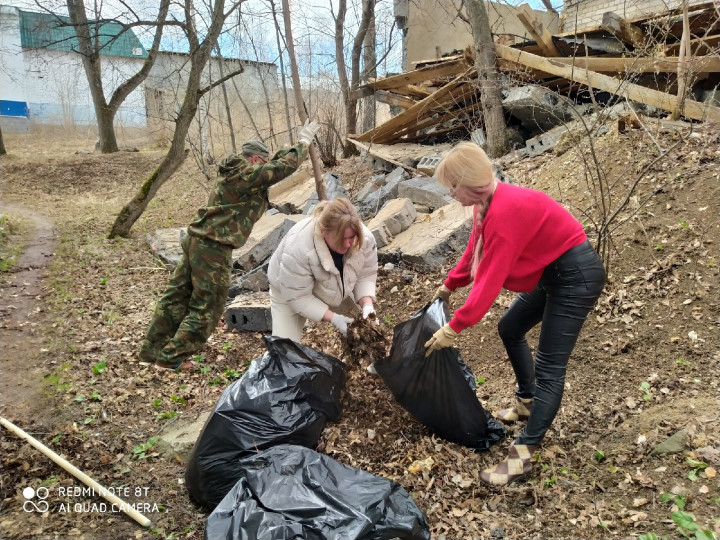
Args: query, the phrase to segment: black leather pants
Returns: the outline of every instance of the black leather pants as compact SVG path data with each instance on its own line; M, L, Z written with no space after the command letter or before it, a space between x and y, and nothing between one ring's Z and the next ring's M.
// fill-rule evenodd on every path
M516 395L521 398L534 398L530 416L526 425L514 444L533 445L540 444L556 415L561 403L568 360L584 323L604 287L606 277L602 262L588 241L582 244L569 250L546 267L537 287L532 292L519 294L500 320L498 330L511 362L518 384ZM525 336L527 331L542 322L535 362Z

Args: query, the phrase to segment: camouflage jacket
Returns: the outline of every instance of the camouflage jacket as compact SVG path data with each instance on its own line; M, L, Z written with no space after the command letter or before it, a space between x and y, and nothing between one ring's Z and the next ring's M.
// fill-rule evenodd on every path
M254 225L268 208L268 188L295 172L300 164L308 155L308 147L301 142L296 145L286 150L280 150L265 164L251 164L242 154L234 154L225 159L220 165L218 171L218 181L214 191L210 196L206 207L200 209L196 217L188 227L188 233L195 236L207 238L236 249L244 245Z

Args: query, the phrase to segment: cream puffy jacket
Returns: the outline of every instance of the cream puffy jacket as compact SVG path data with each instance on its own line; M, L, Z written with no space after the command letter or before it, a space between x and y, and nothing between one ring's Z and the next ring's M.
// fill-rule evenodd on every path
M330 306L337 307L350 296L355 302L368 295L375 300L376 282L378 264L376 242L370 230L363 225L364 236L362 249L349 252L345 256L342 283L328 247L313 218L309 217L295 224L284 237L270 259L268 272L271 294L285 302L298 314L316 322L320 321Z

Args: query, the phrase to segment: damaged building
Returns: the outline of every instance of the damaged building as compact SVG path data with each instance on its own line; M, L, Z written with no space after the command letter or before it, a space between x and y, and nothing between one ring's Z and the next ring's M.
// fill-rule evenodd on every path
M629 4L621 0L577 0L566 2L561 15L533 10L526 4L514 8L487 3L497 60L503 86L503 103L512 148L530 153L548 148L557 137L551 133L583 115L596 113L620 102L638 114L665 116L692 121L720 121L720 58L717 53L720 36L720 7L714 2L652 1ZM480 93L469 25L452 2L395 0L396 21L403 30L404 59L407 69L403 73L369 81L355 91L355 97L370 97L390 105L395 116L365 133L348 135L353 144L391 163L408 163L394 157L387 147L402 144L434 145L470 138L481 144L484 140Z

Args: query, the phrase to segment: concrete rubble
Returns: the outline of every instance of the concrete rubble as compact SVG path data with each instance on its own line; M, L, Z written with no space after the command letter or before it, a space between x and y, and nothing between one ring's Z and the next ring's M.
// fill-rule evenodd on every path
M420 177L410 178L402 167L396 167L389 173L374 176L360 191L354 202L377 241L381 264L389 263L415 267L420 271L433 271L453 261L464 248L469 236L471 214L450 198L448 190L437 183L436 179ZM306 171L300 171L270 189L270 199L273 207L256 223L246 244L233 252L235 274L229 292L225 316L226 328L230 330L260 332L270 332L272 325L269 303L267 269L269 258L286 232L317 204L314 178ZM170 269L176 264L181 254L180 241L186 229L161 229L146 238L153 251ZM329 173L326 177L328 197L348 196L339 177Z

